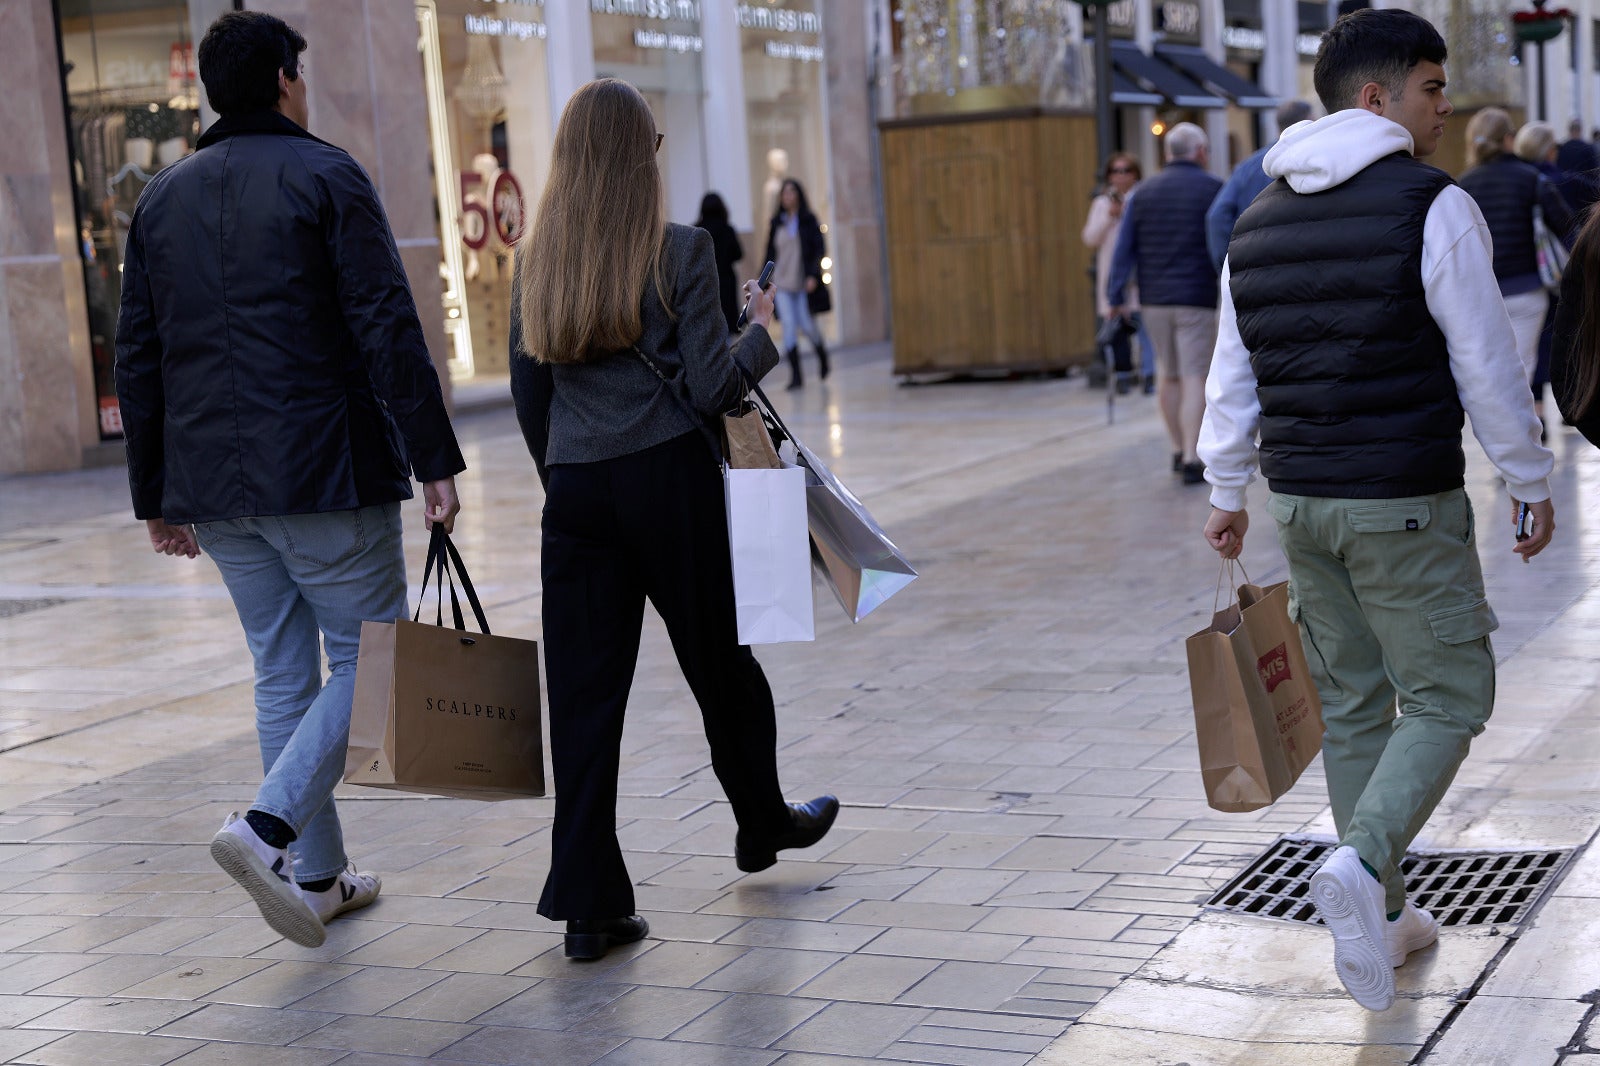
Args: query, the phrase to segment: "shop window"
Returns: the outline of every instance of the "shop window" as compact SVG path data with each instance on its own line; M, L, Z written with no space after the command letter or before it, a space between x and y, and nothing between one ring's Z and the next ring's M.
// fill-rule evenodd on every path
M452 381L509 372L508 332L514 245L531 219L548 172L552 130L546 61L547 37L543 0L508 0L490 5L480 0L421 0L417 3L440 235L445 322L451 345L449 364Z

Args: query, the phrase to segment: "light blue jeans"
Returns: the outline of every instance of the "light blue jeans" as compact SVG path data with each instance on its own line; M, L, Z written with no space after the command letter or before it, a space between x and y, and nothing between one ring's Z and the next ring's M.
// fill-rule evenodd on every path
M804 291L789 291L778 289L775 294L783 341L783 351L787 352L798 345L798 334L803 333L815 346L823 343L821 335L809 311L808 294Z
M254 660L257 731L265 777L252 808L284 820L298 835L291 849L296 881L309 882L334 876L347 865L343 837L332 794L344 770L361 623L365 620L390 621L407 615L407 589L398 503L344 511L199 523L194 527L201 548L216 563L233 600ZM328 679L322 678L319 636L328 661Z

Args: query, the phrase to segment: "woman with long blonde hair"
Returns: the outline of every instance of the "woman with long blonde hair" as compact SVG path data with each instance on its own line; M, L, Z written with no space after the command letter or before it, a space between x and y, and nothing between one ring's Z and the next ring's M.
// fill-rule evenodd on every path
M665 624L682 670L700 708L714 768L737 822L734 859L742 871L771 867L779 850L813 845L830 828L839 806L832 796L786 805L779 788L773 699L761 666L737 636L722 476L706 427L780 361L770 336L773 296L747 281L750 325L730 347L710 234L666 222L656 153L662 140L645 99L627 82L604 78L581 87L566 105L556 133L551 170L531 231L518 248L511 328L512 388L519 422L545 488L542 534L543 631L556 802L550 871L537 909L544 917L566 921L565 953L588 960L647 935L616 833L616 801L624 714L638 653L644 606L648 598Z

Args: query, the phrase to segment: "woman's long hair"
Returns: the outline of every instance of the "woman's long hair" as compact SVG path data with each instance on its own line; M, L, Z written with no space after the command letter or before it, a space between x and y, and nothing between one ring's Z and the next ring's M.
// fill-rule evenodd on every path
M660 261L666 226L662 179L656 160L657 130L648 104L633 85L609 77L583 85L566 104L554 140L550 173L531 230L516 252L525 353L542 363L576 363L633 345L642 333L641 306L647 280L654 276L656 290L670 314L671 304Z
M1467 164L1471 166L1484 163L1503 153L1505 139L1513 134L1516 128L1508 114L1500 108L1488 107L1476 113L1469 121L1466 129L1467 143Z
M1594 405L1600 401L1600 291L1596 291L1600 283L1600 211L1591 211L1571 250L1573 265L1580 268L1585 282L1578 328L1568 365L1572 384L1571 393L1572 399L1567 409L1578 418L1594 409Z

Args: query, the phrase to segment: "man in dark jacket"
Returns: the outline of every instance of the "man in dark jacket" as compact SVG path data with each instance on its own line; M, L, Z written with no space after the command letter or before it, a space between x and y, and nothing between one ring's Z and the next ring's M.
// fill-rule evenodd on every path
M1214 269L1220 273L1227 251L1227 245L1238 217L1271 181L1263 169L1263 162L1271 144L1253 153L1237 165L1208 210L1206 222L1208 246ZM1276 124L1280 133L1311 117L1311 107L1305 100L1291 99L1280 104L1276 112Z
M1363 9L1342 17L1322 38L1313 79L1328 116L1289 131L1266 156L1265 171L1276 180L1243 213L1234 229L1223 279L1219 337L1210 374L1200 449L1213 488L1205 538L1225 558L1237 558L1247 529L1246 490L1258 462L1271 490L1268 506L1290 571L1289 615L1296 619L1322 706L1324 770L1339 845L1312 877L1310 895L1333 936L1335 974L1366 1009L1384 1011L1395 1002L1394 968L1438 936L1435 918L1408 901L1399 865L1491 715L1496 681L1490 634L1498 624L1487 599L1464 480L1463 416L1518 503L1532 511L1532 531L1512 548L1527 561L1548 543L1554 528L1548 481L1554 458L1539 442L1539 428L1493 270L1490 236L1476 204L1446 173L1419 161L1437 149L1451 106L1444 92L1446 44L1429 22L1401 9ZM1497 517L1497 540L1511 532Z
M1216 336L1217 276L1208 256L1205 217L1223 182L1206 171L1207 139L1203 130L1191 123L1178 123L1167 133L1164 144L1167 167L1139 186L1129 200L1113 257L1107 293L1109 316L1123 315L1124 291L1132 275L1138 273L1143 324L1157 356L1158 400L1173 448L1172 468L1189 484L1203 483L1203 469L1195 450L1204 408L1204 385Z
M1577 229L1587 217L1590 210L1600 197L1600 149L1582 137L1582 123L1575 120L1569 124L1569 139L1559 145L1555 164L1560 176L1556 186L1578 218L1573 230Z
M399 522L400 502L411 497L410 475L424 483L427 524L450 528L459 508L452 476L464 468L397 251L374 187L350 155L309 135L302 35L269 14L234 11L213 24L198 49L199 73L220 119L202 135L195 154L157 174L140 199L128 232L116 344L116 373L134 505L158 553L212 556L232 596L255 663L257 728L266 778L245 818L231 817L210 845L214 859L248 891L272 929L305 946L322 944L326 920L374 900L380 881L349 866L332 794L343 772L361 622L403 617L407 590ZM329 664L326 683L319 672L319 636Z

